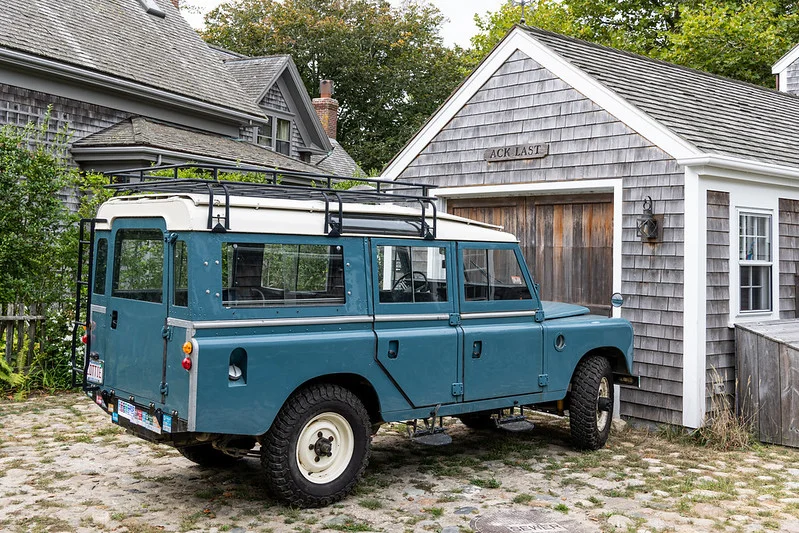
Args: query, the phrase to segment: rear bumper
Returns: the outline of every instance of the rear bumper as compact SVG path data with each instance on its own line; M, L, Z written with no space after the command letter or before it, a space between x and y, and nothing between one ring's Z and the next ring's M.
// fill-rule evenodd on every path
M132 402L111 395L106 391L96 390L88 393L97 405L109 414L112 422L124 428L131 433L143 439L154 442L173 442L177 440L183 440L188 430L188 421L170 413L165 413L161 409Z

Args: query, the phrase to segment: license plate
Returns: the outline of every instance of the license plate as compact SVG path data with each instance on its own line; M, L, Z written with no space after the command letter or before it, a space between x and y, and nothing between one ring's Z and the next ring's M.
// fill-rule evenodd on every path
M162 429L157 417L138 407L122 400L118 400L117 411L117 417L127 419L131 424L139 426L156 433L161 434ZM170 432L171 430L171 416L170 418Z
M87 381L91 383L98 384L103 384L104 370L104 362L100 361L90 360L89 363L86 376Z

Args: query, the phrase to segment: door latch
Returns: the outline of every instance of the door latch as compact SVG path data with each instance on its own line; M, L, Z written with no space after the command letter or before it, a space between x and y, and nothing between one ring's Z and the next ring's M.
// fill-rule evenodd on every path
M173 330L172 326L170 326L165 325L162 329L162 337L167 340L171 342Z

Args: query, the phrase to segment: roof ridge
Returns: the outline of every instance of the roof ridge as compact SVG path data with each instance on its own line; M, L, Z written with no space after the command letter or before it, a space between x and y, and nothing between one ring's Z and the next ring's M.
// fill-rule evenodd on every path
M292 57L288 54L272 54L274 55L251 56L242 57L227 59L223 61L226 63L242 62L255 61L269 59L286 59Z
M609 52L623 55L668 67L673 68L735 84L769 93L792 98L799 98L799 96L749 82L712 73L691 67L686 66L612 47L602 44L566 35L536 27L519 24L515 25L534 35L538 33L548 35L554 38L570 41L575 43L605 50ZM569 58L563 57L570 63L574 64ZM576 67L584 70L581 66L573 65Z

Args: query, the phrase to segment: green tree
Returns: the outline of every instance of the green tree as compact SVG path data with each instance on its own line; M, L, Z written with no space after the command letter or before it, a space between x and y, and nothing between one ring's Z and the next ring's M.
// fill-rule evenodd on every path
M657 58L713 73L771 87L774 82L770 70L772 64L799 40L799 28L795 4L786 0L728 0L724 1L696 0L538 0L528 8L527 24L612 47ZM495 12L476 17L479 32L473 39L473 61L481 60L520 18L521 9L508 3Z
M320 3L314 0L239 0L223 4L206 16L206 29L203 36L208 42L248 55L291 54L310 94L317 94L320 79L332 79L335 83L335 96L340 102L338 140L364 169L380 168L392 157L468 73L464 50L444 47L439 31L444 18L435 7L423 2L406 2L394 9L387 0L332 0Z
M774 77L771 72L771 66L799 40L799 21L796 13L786 12L785 6L772 0L755 0L738 5L731 3L710 3L699 6L682 8L677 29L668 35L668 43L658 56L662 59L717 74L769 87L774 87Z

